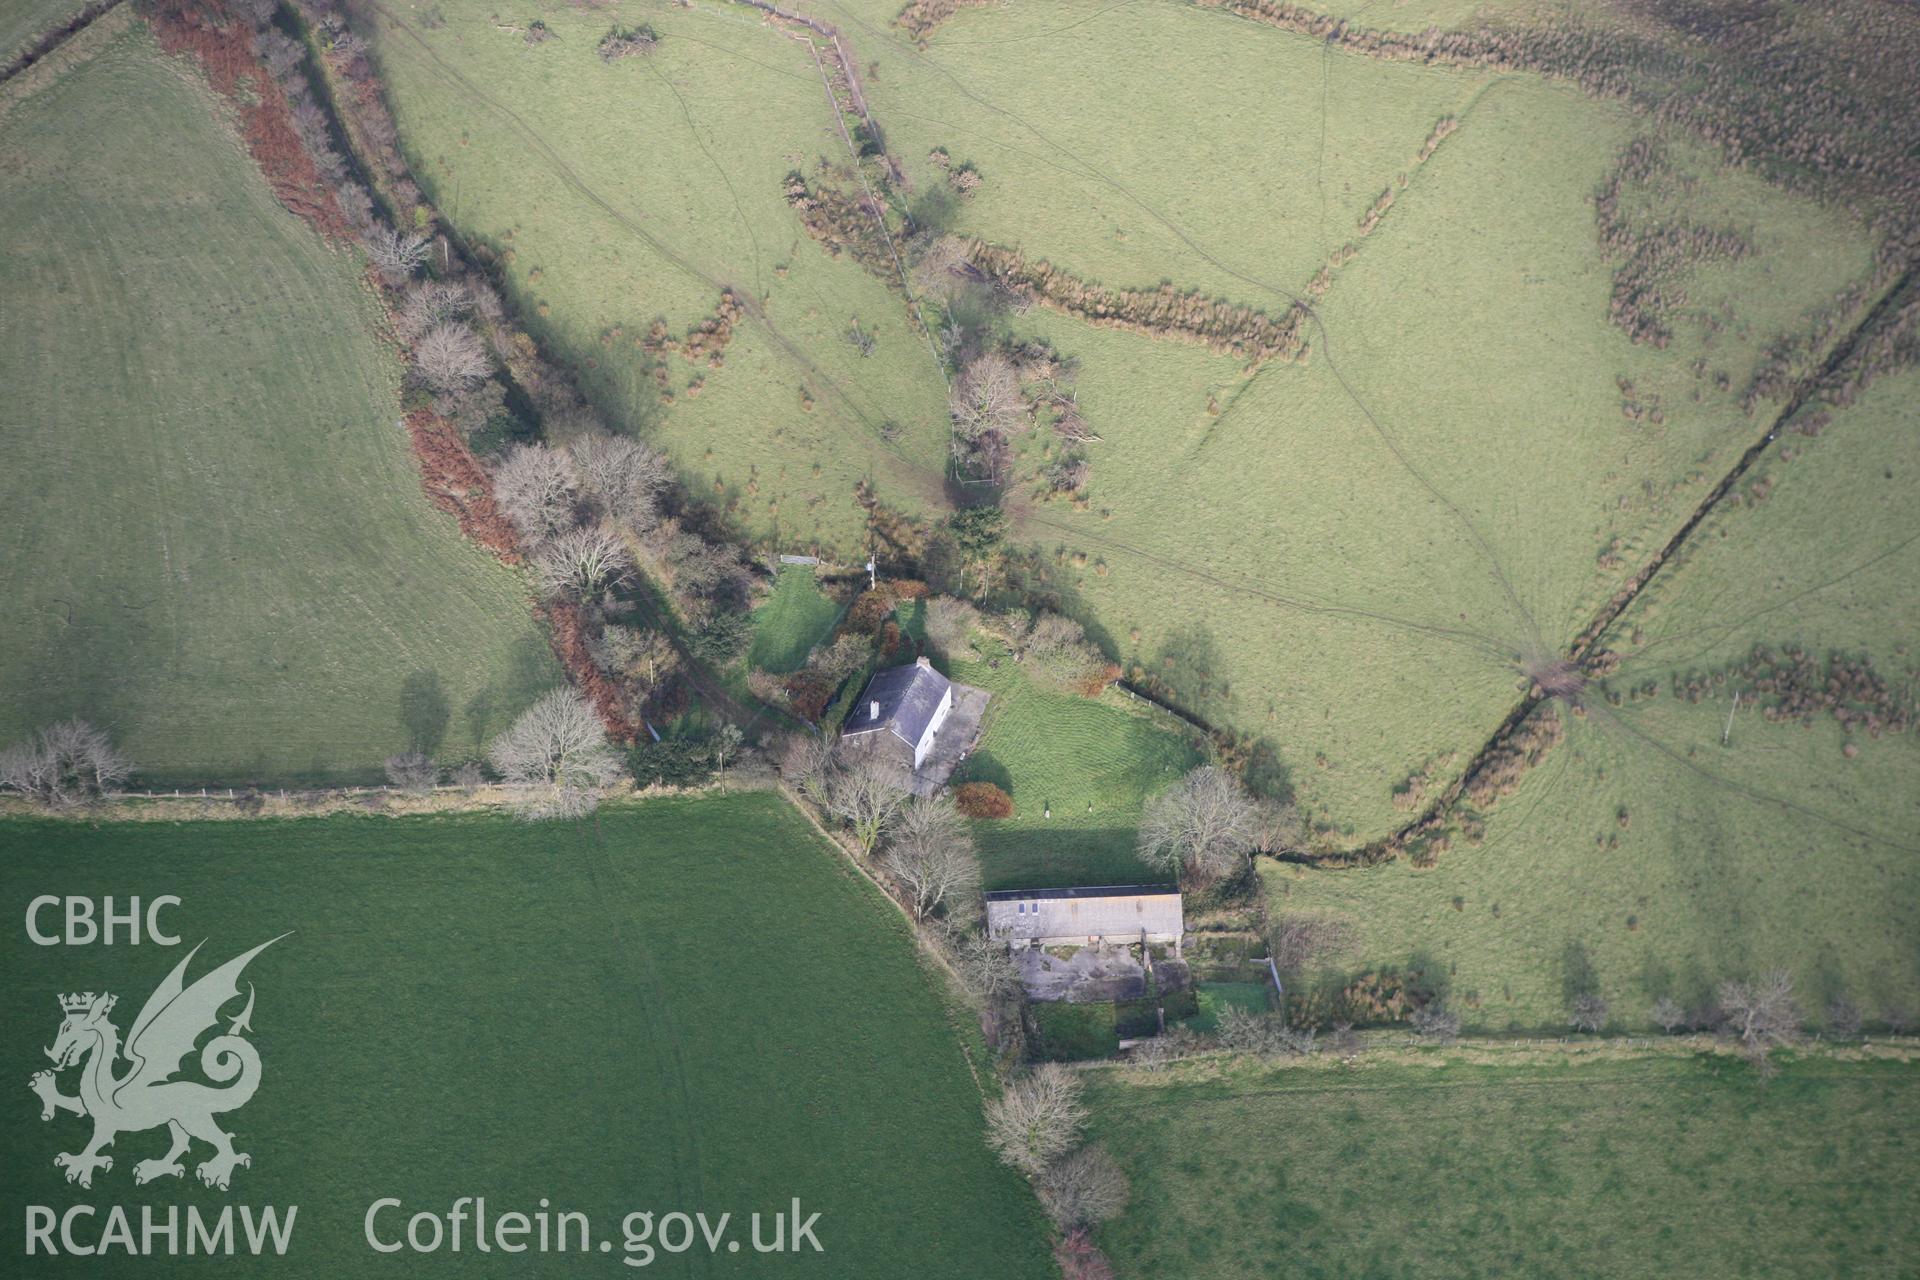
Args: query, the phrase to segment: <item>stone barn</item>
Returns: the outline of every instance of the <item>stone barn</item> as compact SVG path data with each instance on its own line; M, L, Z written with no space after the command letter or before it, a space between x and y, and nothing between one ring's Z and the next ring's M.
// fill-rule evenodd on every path
M1017 946L1023 943L1036 946L1083 946L1104 943L1123 945L1143 942L1179 945L1184 935L1182 900L1177 887L1169 885L1135 885L989 892L985 895L989 935Z

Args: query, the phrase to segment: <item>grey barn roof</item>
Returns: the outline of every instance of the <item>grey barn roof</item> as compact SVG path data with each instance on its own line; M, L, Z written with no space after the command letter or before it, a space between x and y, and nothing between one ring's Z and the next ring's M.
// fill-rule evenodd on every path
M1082 944L1096 939L1178 941L1184 932L1181 896L1176 887L1165 885L1139 885L1131 886L1097 886L1021 891L993 891L985 894L990 935L1011 942Z
M884 670L875 674L843 725L843 734L850 735L890 729L910 745L917 744L950 687L949 680L930 667L916 663ZM877 701L879 714L876 718L872 713Z
M1040 889L987 891L983 896L988 902L1063 898L1124 897L1167 895L1178 896L1179 890L1177 886L1170 884L1150 885L1082 886Z

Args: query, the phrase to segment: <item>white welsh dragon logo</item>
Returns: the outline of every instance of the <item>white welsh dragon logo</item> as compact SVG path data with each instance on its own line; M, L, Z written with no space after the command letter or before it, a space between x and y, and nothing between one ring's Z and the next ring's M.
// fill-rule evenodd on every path
M235 1166L252 1164L248 1154L237 1152L214 1116L240 1109L254 1095L262 1073L257 1051L241 1034L249 1030L254 1001L251 983L243 1011L231 1019L228 1031L210 1039L200 1051L200 1070L223 1089L174 1077L202 1034L217 1024L221 1007L239 996L238 977L246 965L277 938L257 946L187 986L182 979L199 946L180 962L149 998L132 1025L123 1051L132 1067L117 1077L113 1069L122 1052L118 1030L108 1018L118 999L109 993L64 995L59 999L65 1016L54 1045L45 1051L56 1066L31 1077L31 1089L42 1099L44 1121L60 1110L93 1118L94 1136L81 1152L56 1155L53 1163L66 1171L67 1180L89 1188L94 1170L111 1171L112 1159L101 1152L121 1133L167 1126L172 1148L161 1158L140 1160L133 1169L136 1184L185 1173L180 1160L195 1138L213 1146L214 1154L196 1168L203 1183L226 1191ZM59 1093L54 1073L83 1061L77 1097Z

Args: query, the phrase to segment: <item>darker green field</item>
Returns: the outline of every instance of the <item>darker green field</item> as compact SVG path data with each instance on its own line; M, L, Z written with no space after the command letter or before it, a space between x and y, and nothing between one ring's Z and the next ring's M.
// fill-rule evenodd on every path
M0 897L13 917L1 1003L15 1096L0 1133L9 1161L0 1186L10 1236L25 1204L300 1205L293 1248L258 1271L284 1276L620 1275L619 1222L631 1210L766 1213L800 1196L826 1252L799 1256L659 1256L647 1274L873 1276L1047 1275L1041 1217L1028 1192L983 1147L980 1099L941 1001L916 963L904 924L784 805L764 793L619 807L582 826L531 828L492 818L349 818L192 824L0 823ZM188 942L210 939L196 970L291 930L246 971L259 992L253 1023L265 1077L254 1101L225 1120L253 1159L226 1196L191 1181L134 1187L132 1164L161 1152L160 1134L124 1134L89 1192L67 1185L51 1159L82 1141L81 1121L65 1115L43 1125L25 1084L59 1025L58 992L114 990L121 1031L185 948L35 948L18 925L27 900L39 893L181 896L171 919ZM591 1216L595 1237L615 1240L613 1256L375 1255L362 1240L362 1216L380 1196L443 1213L461 1195L486 1195L495 1212L534 1209L541 1197ZM203 1274L199 1258L106 1268L78 1259L44 1266L35 1275Z
M1232 1070L1225 1078L1193 1069L1167 1076L1093 1075L1094 1135L1119 1157L1133 1179L1133 1206L1099 1236L1122 1277L1178 1276L1193 1280L1275 1276L1889 1276L1913 1274L1920 1200L1912 1175L1920 1149L1920 1071L1906 1062L1810 1060L1792 1064L1768 1085L1734 1059L1709 1055L1569 1064L1563 1060L1495 1067L1459 1062Z

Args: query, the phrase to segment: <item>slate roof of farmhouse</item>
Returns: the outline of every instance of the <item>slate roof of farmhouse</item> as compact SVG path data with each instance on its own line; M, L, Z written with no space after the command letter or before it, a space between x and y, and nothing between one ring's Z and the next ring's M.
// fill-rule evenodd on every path
M844 723L843 734L852 735L890 728L909 744L917 744L950 687L950 681L930 666L916 663L877 672ZM877 701L879 716L872 714Z

